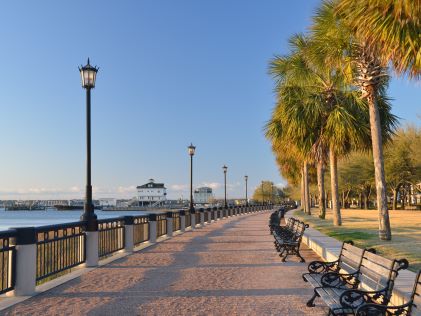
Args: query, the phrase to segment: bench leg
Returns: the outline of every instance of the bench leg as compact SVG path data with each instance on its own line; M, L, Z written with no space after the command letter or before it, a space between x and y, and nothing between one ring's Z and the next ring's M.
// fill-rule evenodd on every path
M296 256L300 258L300 262L305 262L305 259L303 258L299 252L300 251L297 251Z
M315 306L314 301L318 296L319 298L319 294L317 293L315 289L314 288L314 293L310 300L308 300L308 302L306 304L307 307L313 307Z

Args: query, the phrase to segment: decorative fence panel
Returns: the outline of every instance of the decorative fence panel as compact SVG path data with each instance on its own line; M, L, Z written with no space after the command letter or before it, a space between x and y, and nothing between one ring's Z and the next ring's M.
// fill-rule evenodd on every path
M156 218L157 224L157 237L159 237L167 234L167 223L166 214L157 214Z
M98 243L99 257L101 258L123 249L125 240L124 227L124 219L118 218L110 219L99 220L98 223L99 236L98 239L99 245Z
M0 271L1 275L0 280L0 294L5 293L14 289L15 282L16 260L16 250L14 245L15 241L15 231L2 231L0 234Z
M149 240L150 236L149 235L149 219L147 215L144 216L134 217L133 231L134 237L134 245L137 245L148 240Z
M181 220L180 213L178 212L173 212L172 216L173 220L172 224L173 226L173 232L177 231L181 229Z
M36 270L36 280L39 281L48 278L52 278L60 276L64 271L84 263L86 259L86 238L84 222L76 222L74 223L44 226L36 228L37 265Z

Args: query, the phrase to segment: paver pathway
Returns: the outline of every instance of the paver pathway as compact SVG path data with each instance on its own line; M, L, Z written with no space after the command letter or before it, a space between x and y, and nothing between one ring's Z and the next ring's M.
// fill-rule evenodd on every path
M306 265L291 258L289 262L282 264L273 246L273 237L269 235L267 226L269 213L259 213L229 218L175 237L96 269L62 285L19 304L0 313L7 315L191 315L324 315L326 311L320 304L314 308L306 308L305 303L312 293L310 287L302 281L301 275L306 269ZM303 253L307 261L318 258L309 250L304 249Z

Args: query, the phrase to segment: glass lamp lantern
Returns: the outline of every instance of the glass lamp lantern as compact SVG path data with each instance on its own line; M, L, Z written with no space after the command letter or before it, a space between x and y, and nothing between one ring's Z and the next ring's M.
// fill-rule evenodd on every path
M195 153L195 148L196 148L192 143L189 147L188 145L188 152L190 156L193 156Z
M245 181L249 180L248 179L248 176L246 174L244 177Z
M223 167L224 174L225 173L226 173L228 168L225 164Z
M79 70L81 75L82 85L82 87L86 89L90 89L95 87L96 75L99 69L99 68L91 66L89 58L88 57L87 65L80 67L79 66Z

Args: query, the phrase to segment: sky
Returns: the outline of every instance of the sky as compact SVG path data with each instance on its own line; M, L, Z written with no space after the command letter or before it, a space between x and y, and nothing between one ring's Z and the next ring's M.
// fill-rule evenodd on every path
M91 63L100 67L95 88L92 92L92 179L95 198L107 197L128 198L135 196L136 186L146 183L149 177L166 184L169 198L189 197L189 158L186 147L192 142L197 148L194 158L194 186L211 186L217 198L223 195L223 164L228 166L228 198L244 197L244 174L249 176L250 192L264 179L280 185L285 184L277 169L269 144L264 138L263 129L274 105L273 82L267 73L268 62L274 55L288 53L287 38L295 33L306 31L319 1L313 0L286 1L274 0L200 0L40 1L6 1L1 4L0 16L1 62L0 95L0 199L54 199L83 198L85 181L85 92L81 86L78 68L90 56ZM401 124L421 124L421 84L393 77L389 92L393 100L393 112L401 118Z

